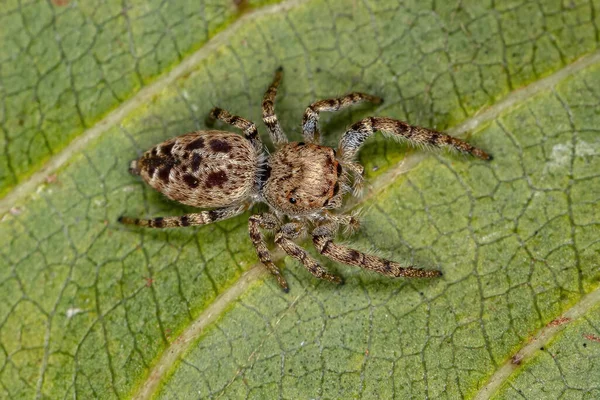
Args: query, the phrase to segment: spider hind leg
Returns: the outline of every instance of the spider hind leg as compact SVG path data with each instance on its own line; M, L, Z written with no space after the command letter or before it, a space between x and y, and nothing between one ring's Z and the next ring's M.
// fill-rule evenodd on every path
M431 278L441 276L441 272L436 270L425 270L409 266L403 266L396 262L361 252L343 245L336 244L333 239L335 231L335 226L329 224L318 226L312 233L312 237L315 248L323 255L335 261L345 264L359 267L392 277L423 278Z
M436 131L421 127L409 125L408 123L390 118L384 117L368 117L354 124L350 128L340 139L338 152L343 160L352 161L354 157L366 139L378 131L406 140L411 144L415 146L428 146L453 149L463 153L470 154L483 160L491 160L492 156L480 149L471 145L466 142L441 132Z

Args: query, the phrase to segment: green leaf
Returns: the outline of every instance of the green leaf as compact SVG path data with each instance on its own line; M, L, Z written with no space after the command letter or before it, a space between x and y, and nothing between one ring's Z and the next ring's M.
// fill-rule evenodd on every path
M0 65L1 95L3 107L1 117L3 156L0 160L0 196L40 167L50 156L60 151L74 138L97 123L101 117L129 98L141 88L171 68L240 16L244 10L274 1L270 0L236 1L206 1L172 2L136 0L124 2L110 1L99 4L88 2L70 4L69 0L36 1L23 4L18 1L4 1L0 13Z
M155 80L133 95L149 78L130 88L125 78L112 85L128 94L98 110L85 126L73 122L73 103L85 110L97 94L46 104L42 98L10 103L33 134L60 142L45 172L46 183L35 188L30 177L0 201L0 365L0 398L182 397L385 398L511 398L596 397L600 371L598 360L598 337L600 264L600 88L600 46L597 2L431 2L293 0L262 8L230 25L201 48L185 29L170 31L171 43L188 43L189 57L154 58L149 74ZM490 163L443 153L424 155L379 137L367 142L359 157L367 171L367 189L363 199L348 201L352 208L364 210L361 231L345 241L350 245L427 268L441 268L445 277L434 280L391 280L355 268L323 263L347 279L341 288L315 279L292 259L278 257L292 290L285 295L258 263L246 232L248 214L206 227L164 231L125 228L115 222L119 215L145 216L176 215L192 210L170 202L127 173L128 162L147 148L170 137L204 127L204 116L214 104L259 122L261 97L279 64L286 72L275 110L290 139L299 140L302 111L310 102L356 90L382 95L386 102L377 109L363 106L321 117L327 144L334 144L348 124L370 114L391 116L459 135L496 156ZM24 26L38 24L57 31L84 26L76 16L85 14L78 3L63 9L43 3L56 14L44 25L41 11L20 7L2 18L29 15ZM170 3L131 5L126 15L165 16L201 24L202 11L195 8L179 17L167 11L150 13ZM140 42L152 49L157 48L155 35L166 32L158 22L149 22ZM52 104L54 131L45 131L32 110ZM4 95L42 89L33 73ZM28 70L3 47L2 72ZM31 29L6 31L11 44L43 31ZM32 153L21 174L41 166L49 153ZM100 63L109 72L126 77L128 69ZM67 57L57 56L54 70L68 69ZM94 49L74 43L70 45L85 57ZM118 59L119 50L103 47L106 59ZM13 158L12 139L4 142L2 153ZM231 10L231 3L212 3L215 10ZM65 85L65 79L49 77L47 85ZM17 147L37 148L30 137ZM16 121L7 113L3 121ZM115 111L98 122L114 106Z

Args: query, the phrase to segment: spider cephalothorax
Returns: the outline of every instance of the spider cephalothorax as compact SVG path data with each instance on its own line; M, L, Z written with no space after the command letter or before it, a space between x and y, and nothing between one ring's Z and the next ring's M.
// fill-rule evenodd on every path
M336 150L319 144L318 120L320 111L334 111L362 101L378 104L383 100L375 96L361 93L352 93L339 98L318 101L309 106L304 114L303 127L304 142L288 142L281 129L274 111L274 100L283 74L280 68L263 99L263 117L276 151L268 157L262 144L255 125L249 121L218 108L212 109L207 121L209 125L219 120L241 129L244 135L214 130L193 132L166 141L150 149L130 165L130 173L140 176L149 184L171 199L195 207L212 209L176 217L161 217L145 220L121 216L119 221L126 224L163 228L208 224L241 214L256 202L266 202L272 211L251 216L249 220L250 237L260 260L277 279L280 286L287 292L288 286L278 267L273 263L260 229L275 231L275 243L289 255L297 259L316 277L338 283L342 281L340 277L330 274L310 255L293 241L310 228L313 244L320 253L335 261L368 269L391 277L433 277L441 275L440 271L419 269L358 251L333 242L339 227L358 225L354 217L329 211L340 208L344 195L350 192L358 193L362 182L363 167L354 161L355 156L364 141L376 131L419 145L451 148L485 160L492 159L487 153L449 135L385 117L368 117L352 125L342 137Z

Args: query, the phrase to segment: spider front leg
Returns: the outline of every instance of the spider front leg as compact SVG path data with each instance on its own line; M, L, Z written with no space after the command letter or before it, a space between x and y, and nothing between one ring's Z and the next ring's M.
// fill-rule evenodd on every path
M317 250L323 255L333 260L338 262L363 268L391 277L426 278L438 277L442 275L440 271L432 270L425 270L409 266L403 267L398 263L372 255L366 254L357 250L341 245L334 243L333 239L336 229L335 224L325 224L316 228L312 233L313 242Z
M150 219L141 219L124 216L119 217L118 222L123 224L149 227L154 228L163 228L182 227L204 225L230 218L243 213L248 207L245 205L241 206L237 206L221 208L208 211L203 211L198 213L188 214L182 216L162 217L158 217Z
M233 126L242 130L245 137L253 144L255 148L262 148L262 143L260 139L256 125L252 122L239 116L233 115L226 111L218 107L214 107L207 117L205 122L208 127L212 127L217 119L218 120Z
M262 104L263 121L268 129L272 143L277 147L288 142L286 137L281 128L274 110L274 104L278 88L283 76L283 68L279 67L276 71L274 79L264 96Z
M331 274L324 268L301 247L292 240L298 238L302 233L305 227L300 223L292 222L282 226L275 236L275 243L289 255L302 263L307 270L317 278L326 280L340 285L343 282L341 277Z
M249 218L249 232L251 240L256 250L258 256L261 262L276 279L278 283L285 293L289 292L289 288L287 282L281 273L280 269L274 264L271 258L271 255L267 247L260 229L261 228L271 231L276 230L280 225L279 221L275 215L268 213L264 213L266 214L254 215Z
M357 92L353 92L342 97L317 101L309 106L306 110L303 117L303 124L302 129L305 141L311 143L320 141L320 134L318 129L319 113L322 111L337 111L354 104L366 101L376 104L382 103L383 99L372 95Z
M485 160L491 160L492 158L488 153L461 140L440 132L416 126L412 126L405 122L385 117L369 117L353 125L341 138L338 151L341 158L346 161L352 161L365 140L375 132L380 131L406 140L413 145L421 145L439 147L443 147L457 150L461 152L470 154L478 158Z

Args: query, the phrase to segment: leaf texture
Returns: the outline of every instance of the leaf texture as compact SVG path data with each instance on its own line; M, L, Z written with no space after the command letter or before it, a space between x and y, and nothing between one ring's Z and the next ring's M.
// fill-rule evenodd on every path
M600 109L599 5L596 1L432 2L294 0L270 6L257 2L255 13L207 41L211 48L171 84L162 86L118 120L107 120L106 130L84 143L80 151L65 150L67 162L36 189L7 205L0 230L0 398L151 398L475 398L595 398L599 379L597 342L580 335L598 333L598 304L581 302L598 291L600 259ZM347 278L344 287L317 281L292 259L279 259L292 291L283 295L270 276L263 274L246 233L248 214L201 228L162 231L124 228L115 221L122 214L140 217L178 215L191 210L167 200L127 174L128 162L149 147L172 136L203 128L205 115L215 105L258 122L262 95L278 65L286 72L275 110L290 139L299 140L302 111L313 101L359 90L382 96L386 102L376 109L365 105L321 118L326 143L334 144L348 124L368 115L389 116L458 134L496 156L491 164L440 152L425 156L381 137L369 141L359 155L368 172L365 198L351 204L364 215L360 232L343 240L357 248L444 272L443 279L424 281L391 280L353 268L323 263ZM188 37L188 27L177 32L150 22L140 41L154 53L143 79L128 69L98 63L118 77L110 84L125 93L96 107L106 89L73 98L73 85L60 78L47 78L71 98L69 106L34 98L30 108L54 107L53 127L46 130L18 102L12 101L33 136L57 138L52 151L28 154L34 139L5 140L3 162L23 156L29 160L13 177L39 167L50 154L63 148L72 136L84 136L99 118L152 79L161 80L166 71L212 35ZM538 332L581 303L585 305L581 315L505 375L498 374ZM54 10L53 26L81 21L79 3L60 10L44 2L43 8ZM164 4L139 3L129 7L125 14L173 16ZM156 36L168 31L184 50L162 57ZM211 14L194 9L175 19L182 24ZM15 92L25 93L39 78L32 73ZM94 54L93 46L73 45L84 59ZM105 48L106 58L115 61L127 51ZM72 68L62 55L55 60L56 70ZM211 5L226 20L231 5ZM1 64L17 70L19 61L6 58ZM77 103L86 118L70 115ZM492 391L485 391L496 376L500 385ZM15 15L25 15L26 7L15 7ZM6 36L16 41L19 36L12 30Z

